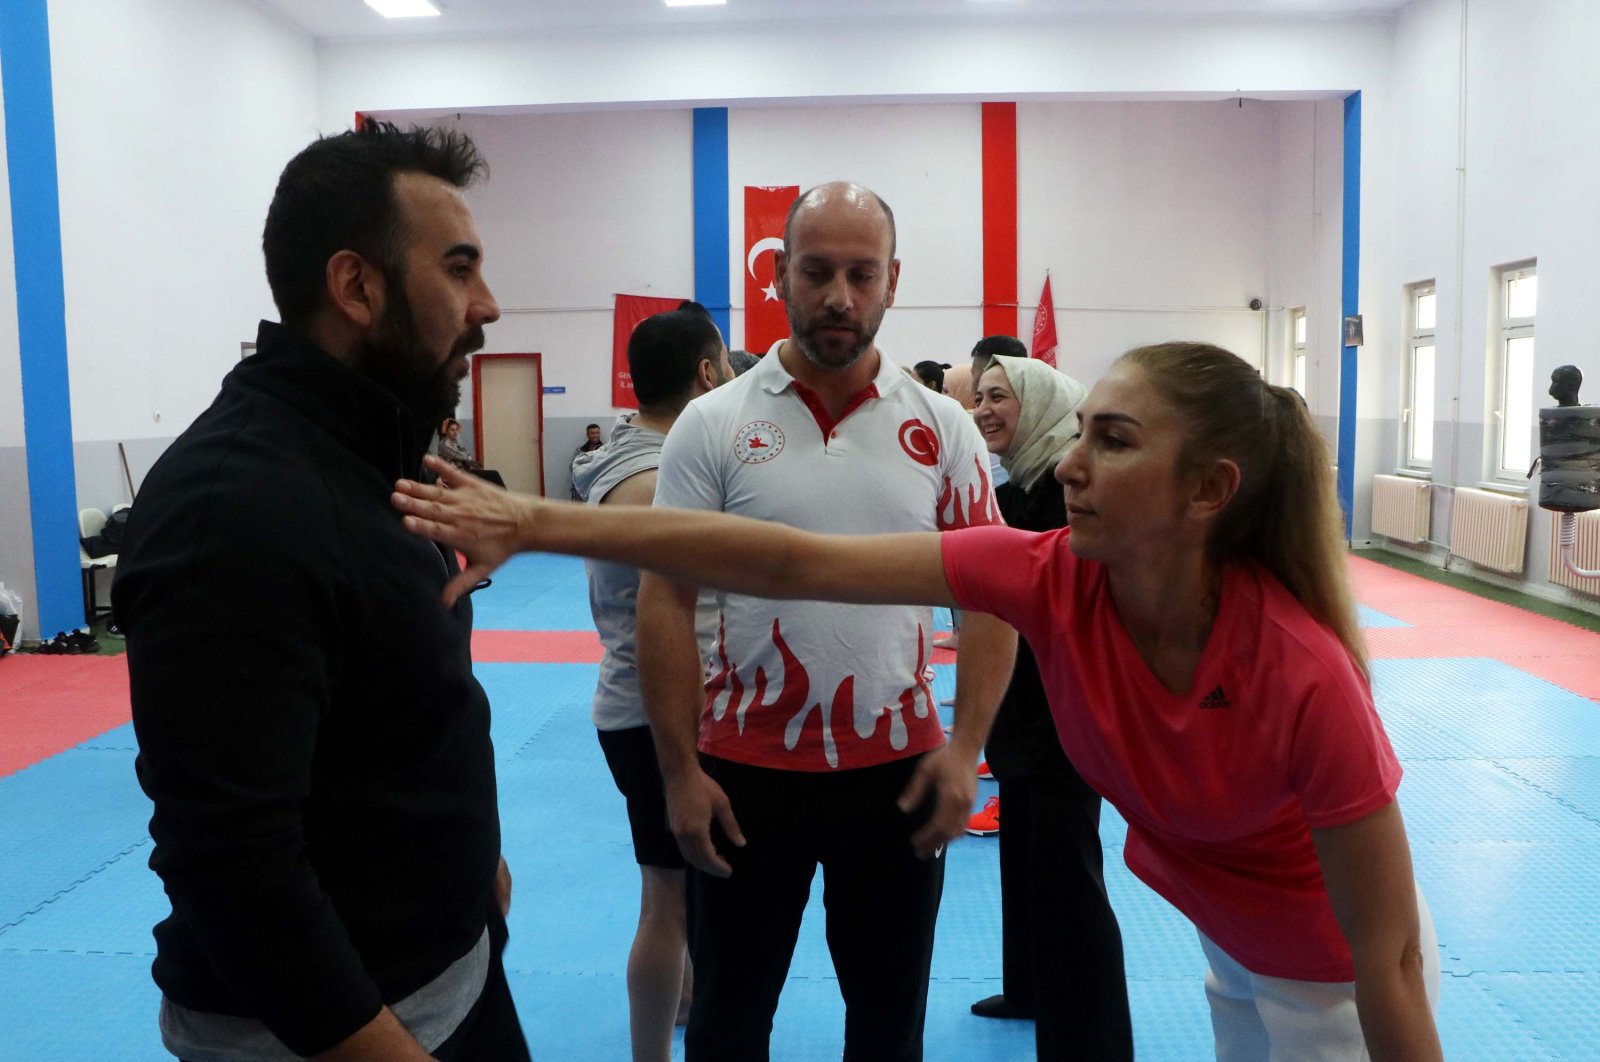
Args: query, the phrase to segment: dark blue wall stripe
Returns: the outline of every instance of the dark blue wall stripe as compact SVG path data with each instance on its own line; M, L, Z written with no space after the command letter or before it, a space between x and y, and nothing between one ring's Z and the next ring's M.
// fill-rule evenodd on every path
M709 309L725 337L730 335L730 282L728 108L696 108L693 113L693 206L695 299Z
M23 410L39 629L44 638L83 624L71 414L64 313L64 299L47 0L5 0L0 5L0 77L3 87L18 312Z
M1342 287L1341 309L1344 317L1359 313L1360 198L1361 157L1361 93L1357 90L1344 100L1344 139ZM1346 345L1341 347L1337 459L1337 493L1345 514L1346 539L1353 535L1353 496L1358 405L1358 348ZM1342 320L1339 333L1343 337Z

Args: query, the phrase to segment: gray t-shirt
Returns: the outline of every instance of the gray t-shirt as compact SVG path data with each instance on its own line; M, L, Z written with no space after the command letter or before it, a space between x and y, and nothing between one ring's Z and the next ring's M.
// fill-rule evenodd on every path
M630 566L602 561L585 561L589 585L591 612L604 649L592 707L592 719L597 729L611 731L649 725L638 684L636 649L638 570ZM597 505L628 477L657 468L665 435L634 424L630 416L619 417L604 447L576 457L573 467L573 489L586 504ZM715 644L721 595L707 590L701 593L696 610L696 629L704 668L709 648Z
M263 1023L254 1019L187 1009L163 997L158 1018L164 1045L169 1052L191 1062L297 1062L301 1057L282 1043ZM490 961L490 942L487 928L474 947L427 984L389 1008L425 1050L432 1052L454 1033L483 992Z

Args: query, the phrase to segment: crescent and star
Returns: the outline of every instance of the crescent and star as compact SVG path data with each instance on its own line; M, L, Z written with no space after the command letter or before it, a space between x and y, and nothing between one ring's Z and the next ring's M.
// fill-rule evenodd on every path
M783 249L783 240L778 237L766 237L753 244L747 256L747 268L752 279L756 279L755 264L760 255L767 251L777 251ZM770 283L762 289L767 301L778 301L778 297L774 283Z

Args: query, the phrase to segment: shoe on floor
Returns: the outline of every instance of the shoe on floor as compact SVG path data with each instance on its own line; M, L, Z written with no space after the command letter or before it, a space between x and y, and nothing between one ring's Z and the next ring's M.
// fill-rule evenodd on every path
M998 834L1000 818L1000 800L998 796L988 798L981 810L970 816L965 831L973 836L992 836Z
M986 759L978 764L976 770L978 778L986 780L993 780L994 776L989 767Z
M67 652L78 654L91 654L98 653L100 646L97 640L86 630L76 630L66 636L68 647Z
M976 1016L990 1018L1033 1019L1032 1009L1009 1002L1004 995L993 995L978 1001L970 1006L971 1012Z

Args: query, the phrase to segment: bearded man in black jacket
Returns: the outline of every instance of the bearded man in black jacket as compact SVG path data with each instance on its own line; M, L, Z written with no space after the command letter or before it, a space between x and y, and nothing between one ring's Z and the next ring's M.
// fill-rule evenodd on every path
M358 131L319 139L287 164L269 209L263 241L267 275L282 323L261 322L257 351L228 374L216 399L152 469L132 513L114 592L115 613L126 632L140 783L153 802L151 866L163 881L173 913L155 927L163 1041L180 1059L515 1060L529 1057L500 962L511 890L500 841L487 697L470 670L471 603L442 608L441 589L458 569L454 555L404 531L388 500L395 479L416 476L432 428L454 411L467 361L500 311L482 275L482 248L462 192L486 167L465 135L366 122Z

